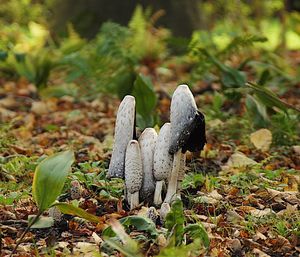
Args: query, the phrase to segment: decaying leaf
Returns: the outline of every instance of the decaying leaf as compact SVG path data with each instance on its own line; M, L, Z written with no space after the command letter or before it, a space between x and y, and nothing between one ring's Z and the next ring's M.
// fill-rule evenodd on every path
M272 134L270 130L266 129L260 129L250 135L250 139L251 141L257 149L264 151L268 151L272 142Z
M237 153L232 154L228 161L226 166L229 167L242 167L256 165L257 163L257 162L247 157L247 156L240 152L235 152Z

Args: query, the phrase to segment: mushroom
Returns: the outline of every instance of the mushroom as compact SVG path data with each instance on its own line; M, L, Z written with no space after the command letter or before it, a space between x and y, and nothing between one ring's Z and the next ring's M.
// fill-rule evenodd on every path
M173 155L169 154L170 136L170 123L165 123L162 127L158 135L157 141L155 147L153 161L153 172L155 180L156 180L156 184L154 196L154 205L158 205L162 203L162 200L161 195L164 182L166 180L169 178L172 168L173 159Z
M160 218L161 224L164 224L167 214L169 213L171 209L169 204L165 202L163 203L162 204L159 212L160 214Z
M113 150L111 160L109 166L108 173L108 177L115 177L124 178L124 168L125 156L126 148L130 140L135 139L135 100L134 96L126 95L120 104L117 114L115 129L114 142Z
M153 160L155 144L156 144L157 135L156 131L152 128L146 128L141 135L139 139L139 141L141 152L143 167L143 184L141 190L141 198L142 200L146 200L148 202L152 202L153 195L155 190L155 180L153 174Z
M205 129L205 119L203 114L198 110L193 96L187 84L178 86L173 95L171 103L170 119L171 123L171 137L169 151L170 154L174 154L173 166L168 186L167 194L164 202L170 203L175 195L177 189L178 175L182 156L187 150L194 152L202 150L206 142Z
M143 173L142 160L141 153L138 141L134 140L131 140L128 144L127 149L126 147L125 166L125 183L126 189L128 193L128 197L130 205L131 210L135 208L139 205L139 190L141 189L143 180Z

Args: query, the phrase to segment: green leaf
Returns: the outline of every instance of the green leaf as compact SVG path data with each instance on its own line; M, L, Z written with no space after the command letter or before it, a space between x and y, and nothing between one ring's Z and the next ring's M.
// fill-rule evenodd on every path
M61 203L59 202L52 205L58 207L59 209L62 213L71 215L81 217L79 218L83 218L91 222L99 223L99 217L96 216L89 213L82 209L71 204L65 203Z
M247 111L249 115L249 117L252 121L255 128L259 128L266 127L269 123L269 119L267 113L266 106L262 104L258 101L252 96L251 95L247 95L245 103L246 105Z
M235 87L242 87L245 85L246 81L246 76L243 72L226 65L220 62L217 58L210 54L207 50L203 49L199 49L200 52L206 56L209 60L211 62L221 71L221 81L224 86L228 88Z
M155 224L149 219L139 216L129 216L119 219L118 221L126 228L130 228L128 227L133 226L139 231L143 231L149 233L151 237L156 238L158 235ZM109 227L105 229L102 234L104 236L112 237L116 236L111 227Z
M196 239L201 239L201 240L206 248L208 248L210 244L210 241L207 233L204 227L201 223L196 223L198 224L190 224L185 227L184 230L185 233L190 235L191 238Z
M106 243L107 243L112 247L117 250L129 257L141 256L139 251L139 247L136 241L130 238L130 237L126 232L123 225L117 220L113 219L111 220L110 221L110 227L112 231L117 237L113 238L104 237ZM119 244L116 240L120 240L121 241L123 245Z
M204 256L204 252L206 252L201 249L201 243L199 239L197 240L196 240L192 243L187 245L175 246L169 246L161 250L161 251L157 257L165 257L174 256L178 257L195 256Z
M119 243L114 240L109 238L105 238L105 242L109 245L116 250L117 250L123 254L128 257L141 257L142 255L137 251L132 248L127 246L127 244L123 245ZM130 239L130 241L135 241L131 239ZM132 244L133 243L129 244L132 245Z
M34 223L31 227L32 228L40 229L41 228L48 228L53 226L54 224L54 219L51 217L46 217L40 216ZM32 220L37 216L35 215L29 215L28 218L28 223L32 222Z
M139 125L143 125L139 127L144 128L148 126L153 126L153 112L155 108L157 101L157 97L154 91L153 86L150 80L144 76L142 75L138 75L134 83L134 87L132 93L133 97L134 95L136 99L136 108L137 112L142 118L144 122L143 124L137 124Z
M263 87L251 82L247 82L246 85L253 90L256 95L263 104L271 108L276 107L285 112L287 112L287 108L290 108L300 112L300 110L293 106L289 104L284 102L275 94L271 91L266 88Z
M182 201L178 200L177 200L172 204L170 212L167 214L166 218L165 225L168 230L169 233L175 236L175 245L179 245L182 243L184 232L184 225L185 219L183 209L183 205Z
M60 194L63 188L66 178L71 167L74 161L74 155L73 151L67 151L58 153L43 160L36 168L33 181L33 188L32 193L35 200L38 206L40 212L44 211L53 204L53 203Z

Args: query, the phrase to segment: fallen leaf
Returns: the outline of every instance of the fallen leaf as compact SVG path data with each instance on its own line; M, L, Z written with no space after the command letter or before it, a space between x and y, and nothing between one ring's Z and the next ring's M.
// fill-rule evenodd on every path
M268 151L272 142L272 134L270 130L266 129L260 129L250 135L250 140L254 145L257 149L264 151Z
M255 165L258 163L253 160L249 158L242 153L241 152L237 152L233 154L232 154L227 163L227 166L230 167L243 167L248 166Z

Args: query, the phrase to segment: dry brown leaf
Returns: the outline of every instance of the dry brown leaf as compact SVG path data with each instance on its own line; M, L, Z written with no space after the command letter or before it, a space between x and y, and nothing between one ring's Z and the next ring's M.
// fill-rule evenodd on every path
M257 149L264 151L268 151L272 142L272 134L270 130L266 129L260 129L250 135L250 140L254 145Z
M240 152L235 152L237 153L232 154L227 163L227 166L230 167L242 167L249 166L257 164L255 161L247 157L247 156Z

